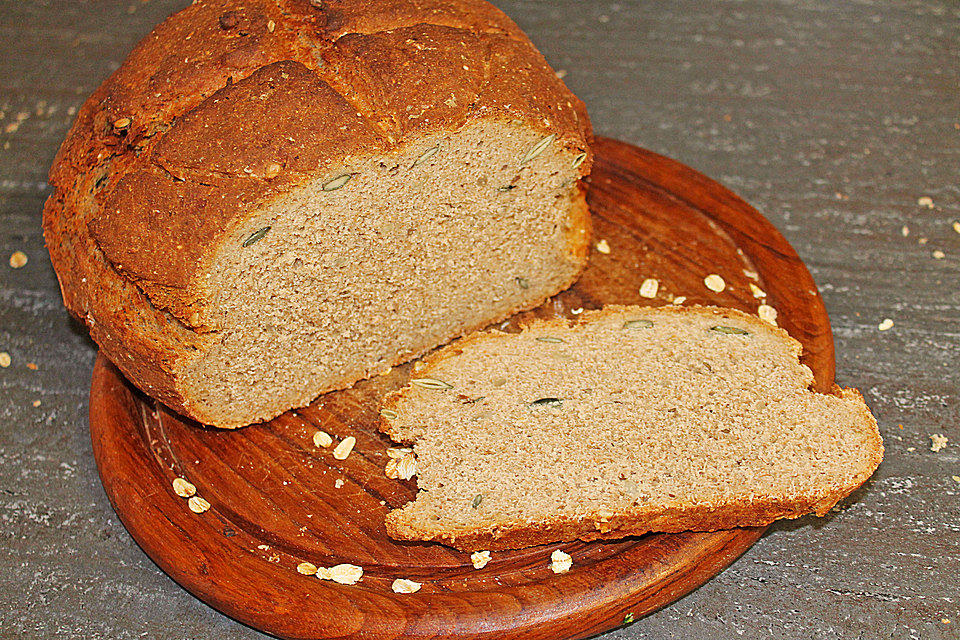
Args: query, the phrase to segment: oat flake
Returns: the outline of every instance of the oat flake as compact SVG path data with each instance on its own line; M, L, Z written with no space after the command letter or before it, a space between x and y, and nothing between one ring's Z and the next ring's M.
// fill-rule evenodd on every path
M776 309L769 305L763 304L758 307L758 316L764 321L775 326L777 325L777 313Z
M920 206L926 207L930 209L934 209L934 203L931 197L927 196L923 196L917 199L917 204Z
M754 283L750 281L749 286L752 293L755 298L764 298L767 296L766 292Z
M723 278L716 274L710 274L703 280L707 288L715 292L721 292L726 288L726 284Z
M353 449L356 443L356 439L352 436L349 436L341 441L333 451L333 457L338 460L345 460L349 455Z
M184 498L190 498L196 494L196 487L192 483L181 477L173 478L172 485L174 490L177 495Z
M201 514L207 511L211 506L209 502L198 496L191 496L188 501L188 506L193 513Z
M650 299L655 298L659 288L659 284L657 280L652 278L646 278L643 282L640 288L639 292L642 297Z
M397 593L402 593L406 594L418 592L421 587L421 583L406 579L395 579L392 584L392 590Z
M885 331L891 329L894 325L893 320L889 318L885 318L878 326L878 331Z
M948 438L942 434L932 434L929 436L931 440L931 445L930 450L933 452L938 452L946 447L948 442Z
M327 433L321 430L317 430L313 435L313 442L316 447L324 448L328 447L332 444L333 440L331 436Z
M596 243L596 247L597 251L603 254L610 254L611 250L609 244L606 239L602 239Z
M316 574L318 570L317 566L309 562L303 562L297 565L297 569L298 573L309 576L317 575Z
M673 299L672 304L675 305L681 305L688 299L684 296L678 296Z

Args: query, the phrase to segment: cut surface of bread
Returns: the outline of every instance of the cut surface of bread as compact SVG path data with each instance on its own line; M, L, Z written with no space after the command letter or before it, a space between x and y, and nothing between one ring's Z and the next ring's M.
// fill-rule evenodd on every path
M590 126L582 103L564 86L530 42L502 12L482 0L327 0L199 0L158 26L83 106L50 171L55 190L44 211L44 233L67 307L86 323L103 352L142 390L191 418L219 427L237 427L267 419L412 358L454 338L536 305L571 284L585 265L590 226L580 179L591 171Z
M415 500L387 515L387 532L396 539L437 541L463 550L506 549L577 539L615 538L652 532L706 531L767 524L778 518L794 518L813 512L822 515L867 480L879 464L883 449L876 422L857 390L845 389L830 395L811 392L812 372L798 361L802 346L782 330L736 310L707 307L672 308L611 307L582 315L578 321L538 321L517 334L490 332L472 335L431 355L407 386L385 399L381 429L397 441L414 445L419 493Z

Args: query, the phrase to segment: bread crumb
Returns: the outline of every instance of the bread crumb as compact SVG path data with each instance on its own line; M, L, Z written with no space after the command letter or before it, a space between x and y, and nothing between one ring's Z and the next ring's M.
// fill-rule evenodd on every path
M327 433L321 430L317 430L313 435L313 442L316 447L324 448L328 447L332 444L333 440L331 436Z
M8 352L0 352L0 367L4 368L8 368L12 362L12 358Z
M334 485L336 489L340 489L344 486L345 482L342 478L338 478L335 482Z
M38 367L37 363L29 362L25 364L27 368L33 371L37 371Z
M551 553L551 569L555 574L565 573L570 570L573 563L570 555L558 549Z
M389 458L398 460L402 458L413 451L413 448L401 447L393 447L386 450L387 455Z
M917 199L917 205L925 207L929 209L934 209L934 203L931 197L927 196L923 196Z
M571 309L571 311L570 311L572 315L577 315L582 314L584 310L582 307L577 307L579 308Z
M394 592L407 594L419 591L422 585L420 583L407 579L398 579L394 580L391 587Z
M556 77L559 79L563 79L567 74L567 70L563 69L558 69L555 73Z
M275 30L276 24L273 20L269 20L267 24L267 28L268 32L273 33Z
M687 298L684 296L677 296L672 300L672 304L675 305L681 305L685 302Z
M939 250L935 250L932 252L932 256L934 259L941 260L945 258L945 254L943 251Z
M491 559L491 552L487 550L483 551L479 551L471 553L471 562L474 568L478 570L481 569L487 565Z
M755 271L745 269L741 271L746 277L752 280L758 280L759 278L759 274Z
M777 313L776 309L769 305L764 304L759 306L758 311L758 316L764 321L775 326L777 325Z
M174 491L177 495L183 498L190 498L196 494L196 486L180 476L173 479L172 484Z
M956 475L953 475L952 478L955 481L959 483L960 483L960 476Z
M952 226L953 230L957 233L960 234L960 221L953 221Z
M886 318L880 322L877 327L879 331L885 331L891 329L894 325L893 319Z
M655 298L659 288L659 284L657 280L652 278L646 278L643 282L640 288L639 292L642 297L650 299Z
M343 563L329 568L318 568L316 575L319 579L327 580L331 580L339 584L350 585L356 584L363 577L363 568L356 565Z
M309 562L303 562L298 564L297 568L298 573L309 576L317 575L316 574L318 570L317 566Z
M606 239L602 239L596 243L596 248L599 253L608 254L612 251Z
M901 228L901 235L904 237L908 237L910 232L909 226L905 225L904 224Z
M755 298L764 298L767 296L766 292L754 283L750 281L749 286L752 293Z
M930 450L933 452L938 452L946 447L948 442L948 438L942 434L932 434L929 436L931 440L931 445Z
M41 400L35 400L32 402L32 406L35 407L39 407L41 404Z
M929 239L925 237L922 237L918 238L918 244L923 245L927 244L928 240Z
M908 447L907 450L908 452L912 452L916 451L916 448L914 447Z
M707 288L715 292L721 292L726 288L726 284L723 278L716 274L710 274L703 280Z
M341 441L333 451L333 457L338 460L345 460L349 455L353 449L356 443L356 439L352 436L349 436Z
M9 264L11 268L17 269L21 268L27 264L28 258L26 254L21 251L14 251L10 256L9 260Z
M197 496L191 496L188 501L188 506L193 513L201 514L210 509L210 503L201 497Z

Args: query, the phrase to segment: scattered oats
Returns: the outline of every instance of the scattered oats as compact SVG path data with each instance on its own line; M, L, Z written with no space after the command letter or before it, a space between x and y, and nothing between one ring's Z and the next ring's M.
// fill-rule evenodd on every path
M557 549L551 553L551 568L554 573L564 573L570 570L573 563L571 556L559 549Z
M10 267L16 269L21 268L27 264L28 258L26 254L19 250L14 252L10 255L9 262Z
M190 510L197 514L201 514L207 511L211 506L209 502L198 496L195 495L189 498L188 503Z
M6 352L0 352L0 367L7 368L11 365L12 361L10 354Z
M317 575L318 567L310 562L303 562L297 565L297 569L298 573L309 576Z
M413 450L410 448L403 447L405 448L394 447L396 448L387 448L387 455L392 459L399 459L412 452Z
M945 254L943 251L939 250L935 250L932 252L932 256L934 259L941 260L945 258Z
M471 562L474 568L479 570L486 566L491 561L491 552L486 550L484 551L479 551L471 553Z
M675 305L681 305L685 302L687 298L684 296L678 296L673 299L672 304Z
M901 228L901 235L904 237L908 237L910 232L909 226L905 225L904 224Z
M320 447L324 448L328 447L332 444L333 440L331 436L327 433L321 430L317 430L313 435L313 442L316 447Z
M956 475L953 475L952 478L955 481L959 483L960 483L960 476Z
M759 278L759 274L755 271L747 270L745 269L741 272L748 278L754 280L758 280Z
M646 278L643 282L640 288L639 292L642 297L650 299L655 298L659 288L659 284L657 280L652 278Z
M35 407L39 407L41 404L41 400L35 400L32 402L32 406Z
M879 331L885 331L891 329L894 325L893 319L887 318L880 323L877 327Z
M723 291L726 286L724 279L720 276L716 274L710 274L704 279L704 283L708 289L718 293Z
M319 579L331 580L340 584L349 585L355 584L362 578L363 572L362 567L350 564L341 564L328 568L318 568L316 575Z
M349 436L341 441L333 451L333 457L338 460L345 460L349 455L353 449L356 443L356 438L352 436Z
M387 463L385 469L385 474L387 478L394 479L398 479L397 469L398 459L390 459Z
M918 237L918 244L922 245L926 245L928 241L928 238L924 237L920 237L919 239Z
M925 207L932 209L934 208L934 203L931 197L927 196L923 196L917 199L917 205Z
M947 437L942 434L932 434L929 436L931 440L931 445L930 450L933 452L938 452L946 447L948 441Z
M605 254L609 254L611 251L609 244L606 239L601 239L596 245L596 249L601 253Z
M912 452L916 451L916 448L914 447L908 447L907 450L908 452Z
M335 482L334 485L336 489L340 489L344 486L345 482L342 478L338 478Z
M953 221L952 226L953 230L957 233L960 234L960 221Z
M769 305L763 304L758 307L758 316L764 321L775 326L777 325L777 313L776 309Z
M180 476L173 479L172 484L174 490L177 495L183 498L190 498L196 494L196 486Z
M402 593L406 594L418 592L422 585L420 583L407 579L395 579L392 584L392 590L397 593Z
M762 290L759 286L752 282L750 282L749 287L752 293L755 298L763 298L767 296L766 292Z
M408 480L417 474L416 459L414 453L409 453L396 461L395 469L398 479Z

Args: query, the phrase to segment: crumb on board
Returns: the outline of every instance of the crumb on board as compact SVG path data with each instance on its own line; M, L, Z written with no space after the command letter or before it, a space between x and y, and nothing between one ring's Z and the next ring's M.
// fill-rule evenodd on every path
M767 295L765 291L758 286L754 282L750 282L749 285L751 292L755 298L765 298Z
M678 296L673 299L671 303L674 305L681 305L687 300L686 296Z
M960 221L953 221L952 226L953 230L957 233L960 234Z
M342 478L338 478L335 482L334 485L336 489L340 489L344 486L345 482Z
M491 559L491 552L487 550L479 551L471 553L471 562L474 568L478 570L481 569L487 565Z
M210 509L210 503L201 497L194 495L188 499L188 506L193 513L201 514Z
M917 205L920 206L925 207L929 209L933 209L935 205L931 197L929 196L920 196L917 201Z
M329 434L321 430L319 430L314 433L312 438L315 446L319 448L324 448L328 447L332 444L333 440Z
M775 308L769 305L763 304L758 307L758 317L765 322L772 325L777 326L777 312Z
M17 269L21 268L27 264L28 260L27 255L23 252L18 250L12 253L9 258L9 264L11 268Z
M186 498L192 498L196 493L196 486L180 476L173 479L172 484L174 491L179 497Z
M890 329L894 326L894 321L889 318L885 318L879 323L877 327L879 331L886 331Z
M933 452L938 452L946 447L948 442L948 438L942 434L938 433L934 434L930 434L931 443L930 450Z
M0 367L4 368L8 368L12 363L12 359L9 353L4 351L5 352L0 352Z
M559 549L552 551L551 558L551 570L555 573L565 573L571 569L573 562L572 557L568 554Z
M360 566L344 563L328 568L318 568L316 574L317 578L324 580L331 580L339 584L350 585L356 584L363 577L363 570Z
M939 250L934 250L931 255L934 259L941 260L945 258L945 254L943 251Z
M602 239L596 243L596 247L597 251L603 254L610 254L611 249L607 240L606 239Z
M904 237L908 237L910 232L909 226L905 225L904 224L901 228L901 235Z
M297 570L299 574L310 576L316 575L318 569L317 566L312 563L308 562L302 562L297 566Z

